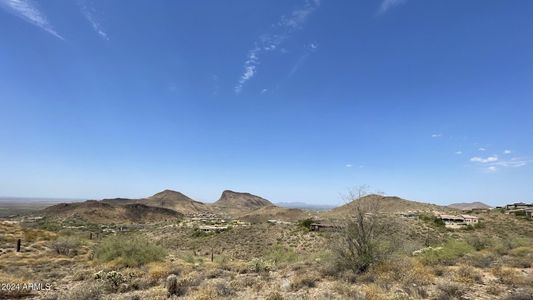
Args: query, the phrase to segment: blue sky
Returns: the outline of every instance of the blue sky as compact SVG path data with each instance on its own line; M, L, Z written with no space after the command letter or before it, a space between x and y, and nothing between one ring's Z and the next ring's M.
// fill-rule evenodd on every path
M517 201L533 201L533 2L528 0L506 1L425 1L419 0L351 1L311 0L277 1L54 1L0 0L0 195L11 196L94 198L147 196L169 187L202 201L214 201L224 188L252 192L277 202L297 201L328 204L341 204L340 194L357 185L367 184L387 194L438 204L477 200L495 204Z

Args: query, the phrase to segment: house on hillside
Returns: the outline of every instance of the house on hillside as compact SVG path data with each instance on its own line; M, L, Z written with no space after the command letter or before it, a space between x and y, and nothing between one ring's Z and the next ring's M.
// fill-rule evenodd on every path
M328 223L313 223L311 224L310 225L310 230L313 231L336 231L342 229L342 226L334 224Z
M292 225L292 223L290 222L279 220L274 219L270 219L266 221L271 224L286 225Z
M197 227L200 228L198 229L204 232L220 232L224 231L228 229L228 226L210 225L204 225L206 226L201 226Z
M531 218L529 219L533 219L533 209L526 209L525 212L526 217Z
M533 208L533 202L532 204L528 204L523 202L518 202L520 203L515 203L506 205L505 208L509 210L512 209L524 209Z
M473 225L479 222L479 221L478 217L469 215L462 215L458 216L456 215L440 214L438 217L442 220L447 228L461 228L465 226L472 225Z
M478 217L469 215L461 215L461 216L466 224L467 225L474 225L474 224L478 223L479 220Z
M490 211L490 208L472 208L470 211L470 212L475 213L485 213Z
M400 215L403 218L415 220L418 219L419 213L415 211L409 211L405 212L401 212Z

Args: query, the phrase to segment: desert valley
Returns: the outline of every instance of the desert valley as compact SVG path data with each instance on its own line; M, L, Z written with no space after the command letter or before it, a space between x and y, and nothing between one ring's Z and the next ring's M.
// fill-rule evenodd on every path
M478 203L441 206L375 194L354 196L343 206L323 211L280 207L259 196L226 190L215 203L201 203L177 191L166 190L141 200L120 198L56 204L3 215L0 221L0 298L5 299L189 299L521 299L533 299L533 231L532 204L520 203L494 208Z

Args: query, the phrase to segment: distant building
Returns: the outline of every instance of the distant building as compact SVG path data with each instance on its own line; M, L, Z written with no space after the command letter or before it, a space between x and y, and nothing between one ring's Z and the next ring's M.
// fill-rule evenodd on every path
M313 231L334 231L339 230L343 227L338 225L329 223L312 223L310 226L310 230Z
M408 219L418 219L419 213L415 211L409 211L405 212L401 212L400 215L402 217Z
M522 209L533 208L533 202L532 204L528 204L523 202L518 202L520 203L515 203L506 205L505 208L508 209Z
M468 225L472 225L476 223L478 223L479 220L478 217L469 215L461 215L461 216L464 220L464 222Z
M279 220L273 219L269 219L271 220L267 220L267 222L272 224L287 225L292 225L292 223L290 222Z
M208 232L220 232L224 231L228 229L228 226L212 226L207 225L203 226L199 226L199 228L201 231Z
M461 228L465 226L472 225L473 225L479 222L479 221L478 217L469 215L459 215L461 216L454 215L440 214L438 217L442 220L447 228Z
M490 210L490 208L474 208L470 210L473 213L478 213L489 212Z

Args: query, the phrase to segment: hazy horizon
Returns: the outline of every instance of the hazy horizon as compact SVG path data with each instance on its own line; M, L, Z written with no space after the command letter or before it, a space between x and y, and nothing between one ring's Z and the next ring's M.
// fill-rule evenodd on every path
M145 197L165 189L174 189L200 201L215 201L224 189L249 192L276 202L297 202L332 205L343 203L339 195L365 183L377 190L411 200L441 204L480 201L494 206L518 201L533 202L533 118L533 51L531 1L356 1L336 2L324 0L254 1L160 2L82 1L37 2L0 0L0 194L7 196L88 199Z

